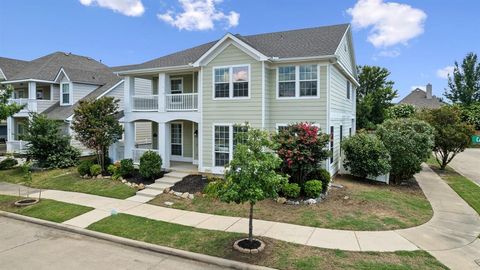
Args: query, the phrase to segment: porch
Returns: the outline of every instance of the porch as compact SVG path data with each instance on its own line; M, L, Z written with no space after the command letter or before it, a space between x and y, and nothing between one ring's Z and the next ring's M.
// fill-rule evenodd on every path
M9 100L9 103L16 103L25 106L22 110L15 115L17 116L27 116L31 112L40 113L47 109L58 101L59 89L56 85L47 83L31 82L24 81L26 82L19 82L11 84L14 89L12 96Z
M19 153L23 154L26 153L28 146L28 142L23 140L23 136L26 132L26 127L28 123L28 117L9 117L7 120L7 136L6 147L8 153Z

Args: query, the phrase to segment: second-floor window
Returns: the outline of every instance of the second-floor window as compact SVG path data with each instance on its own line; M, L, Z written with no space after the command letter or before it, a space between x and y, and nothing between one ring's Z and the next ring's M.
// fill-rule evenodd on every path
M249 65L239 65L241 66L224 67L218 68L214 68L214 98L244 98L249 97Z
M70 85L69 83L62 83L61 86L61 104L68 105L66 104L70 104L70 96L71 92Z
M183 79L181 78L172 78L170 82L171 82L171 94L179 94L183 93Z
M318 97L319 92L318 85L318 66L315 64L311 65L283 66L278 68L278 92L277 94L278 98L311 97Z

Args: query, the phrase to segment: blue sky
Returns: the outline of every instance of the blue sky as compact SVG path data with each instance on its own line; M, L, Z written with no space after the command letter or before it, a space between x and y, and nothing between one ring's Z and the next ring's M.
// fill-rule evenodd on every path
M244 35L334 24L354 22L354 41L357 63L361 65L377 65L387 67L392 73L391 77L402 98L414 86L422 86L429 82L433 84L434 94L441 96L448 81L443 77L456 60L460 61L470 50L480 54L480 15L480 0L430 0L414 1L392 0L349 0L342 1L294 0L90 0L2 0L0 12L0 56L30 60L55 51L65 51L88 56L101 60L108 65L121 65L138 63L219 38L227 31Z

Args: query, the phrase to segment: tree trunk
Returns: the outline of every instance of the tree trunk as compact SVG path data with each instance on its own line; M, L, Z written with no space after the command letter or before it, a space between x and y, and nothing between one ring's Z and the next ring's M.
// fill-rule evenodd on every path
M253 211L254 203L250 203L250 207L249 220L249 241L251 245L253 242Z

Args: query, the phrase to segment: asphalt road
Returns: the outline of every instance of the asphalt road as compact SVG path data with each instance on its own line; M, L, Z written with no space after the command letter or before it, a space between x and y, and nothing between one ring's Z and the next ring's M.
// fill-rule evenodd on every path
M479 185L480 185L480 148L470 148L461 153L460 153L451 161L449 165L459 173L466 177L470 179Z
M218 270L223 268L173 256L156 253L120 245L106 241L21 221L0 217L0 269L67 269L71 270L80 269L163 269L174 270L179 269L200 270L207 269Z

